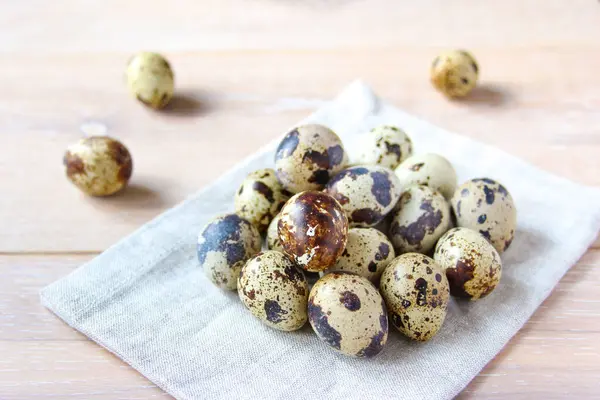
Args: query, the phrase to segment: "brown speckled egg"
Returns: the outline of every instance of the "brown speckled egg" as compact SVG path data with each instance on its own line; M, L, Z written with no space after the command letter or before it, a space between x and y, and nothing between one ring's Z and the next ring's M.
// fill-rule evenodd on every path
M132 158L127 148L119 141L106 136L92 136L84 139L68 147L63 159L68 179L83 192L92 196L107 196L118 192L126 186L131 176L133 167Z
M377 164L394 170L399 164L412 154L412 142L406 133L395 126L384 125L372 129L369 133L365 134L361 141L361 151L355 161L356 164L373 165Z
M431 76L431 81L435 88L449 98L464 97L476 86L479 74L479 67L473 56L469 52L462 50L445 51L436 57L432 63L430 72Z
M446 316L450 293L448 281L441 267L431 258L419 253L406 253L393 260L384 271L381 278L380 291L386 303L391 323L402 333L413 340L425 341L431 339L440 329Z
M437 243L434 257L437 263L445 270L450 285L451 295L474 300L484 297L491 293L500 281L502 268L500 256L494 247L479 233L470 229L460 227L449 230Z
M278 230L278 225L280 214L277 214L273 219L269 225L266 236L266 241L268 249L283 252L283 248L279 239Z
M344 354L357 357L373 357L380 353L387 342L388 332L388 319L385 305L381 296L373 284L367 279L358 275L340 272L333 272L319 279L311 290L308 302L308 311L309 321L318 337L334 349Z
M256 254L261 250L262 238L256 227L246 220L235 214L227 214L214 219L205 226L198 237L197 254L200 265L209 279L217 286L226 289L235 290L237 286L237 281L242 267L248 259Z
M329 179L347 165L348 159L340 138L330 129L321 125L311 124L298 127L287 134L280 143L275 154L275 168L278 179L287 190L293 193L309 190L321 190Z
M348 217L351 226L360 227L371 227L377 225L393 209L401 194L401 186L398 179L390 169L379 166L371 165L369 166L358 166L347 168L332 178L326 187L325 192L333 196L342 206Z
M281 211L278 226L278 234L283 251L297 264L305 270L317 272L324 270L336 263L345 248L348 232L348 221L339 203L332 197L322 192L307 191L295 195L286 203Z
M235 200L235 212L243 218L254 224L263 233L268 227L270 222L289 198L290 194L281 185L277 179L274 170L268 168L251 172L245 179L236 193Z
M268 326L285 331L293 331L301 328L307 322L307 304L309 291L308 284L303 272L299 270L287 256L277 251L267 251L258 254L249 260L242 269L238 282L238 294L242 302L250 312Z
M456 218L457 226L469 228L479 232L490 241L499 253L505 251L511 244L516 229L517 217L516 207L510 194L503 185L489 178L478 178L467 181L457 189L451 201L452 207Z
M335 265L325 272L336 271L352 272L364 277L373 282L378 282L381 274L385 268L395 257L395 253L392 244L384 234L373 228L351 228L348 233L348 240L344 251Z
M457 178L455 170L449 161L445 158L437 154L430 153L415 155L410 157L403 162L396 168L395 172L402 186L406 187L412 184L426 185L440 192L445 198L450 199L454 193L457 183Z
M127 65L127 82L130 93L139 101L148 106L157 109L165 107L174 95L174 76L173 71L168 61L160 54L149 52L141 52L132 58Z
M394 211L390 228L390 238L398 254L416 252L425 254L432 250L438 240L451 226L451 216L450 205L440 193L426 186L420 185L414 185L407 188L403 193Z

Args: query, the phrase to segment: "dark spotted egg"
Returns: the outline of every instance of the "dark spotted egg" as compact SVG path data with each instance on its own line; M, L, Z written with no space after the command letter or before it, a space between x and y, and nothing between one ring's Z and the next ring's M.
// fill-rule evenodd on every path
M361 150L356 160L355 164L380 165L394 170L398 165L412 154L412 141L404 131L394 126L384 125L375 128L363 136L361 143Z
M387 306L390 321L401 333L414 340L425 341L431 339L440 329L446 316L450 293L448 281L442 268L431 258L419 253L406 253L393 260L384 271L381 278L380 291Z
M345 248L348 234L348 221L341 206L334 198L323 192L307 191L294 195L282 208L278 225L278 234L283 251L296 263L305 270L317 272L324 270L336 263Z
M371 227L377 225L393 209L401 194L401 186L399 180L390 169L375 165L349 167L332 178L326 187L325 192L333 196L342 206L348 217L351 226L360 227Z
M445 270L450 286L451 294L458 297L476 300L486 296L494 290L501 278L502 266L500 255L492 245L479 233L470 229L460 227L449 230L437 243L434 256L437 263Z
M209 279L217 286L226 289L235 290L240 271L245 262L261 250L262 238L256 227L246 220L235 214L227 214L216 218L207 224L199 234L197 248L197 253L200 265Z
M307 322L307 304L309 291L307 279L303 274L286 255L277 251L268 251L258 254L249 260L242 269L238 282L238 294L242 302L251 313L268 326L285 331L293 331L301 328Z
M275 168L278 179L287 190L293 193L309 190L321 190L330 178L345 167L348 162L348 157L340 139L333 131L323 125L311 124L297 127L284 137L277 148L275 156Z
M309 321L315 332L320 339L336 350L344 354L357 357L373 357L380 353L387 342L388 334L388 319L386 309L382 298L375 286L367 279L358 275L340 272L334 272L324 276L316 282L311 291L308 302L308 315Z
M478 232L491 242L500 254L509 247L513 239L516 227L517 219L516 209L511 195L503 185L489 178L478 178L467 181L457 188L451 201L452 207L456 218L457 226L469 228Z
M335 265L325 272L332 271L342 271L355 273L368 279L373 282L378 282L382 272L389 263L394 259L395 255L394 249L389 239L381 232L373 228L350 228L348 234L348 240L344 251Z
M278 232L278 225L280 214L277 214L273 219L269 225L266 236L266 241L268 249L273 250L284 252L280 242Z
M440 155L432 153L420 154L409 157L396 168L395 173L404 187L414 184L425 185L440 192L445 198L450 199L454 193L457 183L457 176L454 168L448 160Z
M426 186L420 185L414 185L407 188L402 194L393 214L390 229L390 238L396 250L399 254L411 252L416 252L425 254L432 250L438 240L451 226L451 216L450 205L440 193Z

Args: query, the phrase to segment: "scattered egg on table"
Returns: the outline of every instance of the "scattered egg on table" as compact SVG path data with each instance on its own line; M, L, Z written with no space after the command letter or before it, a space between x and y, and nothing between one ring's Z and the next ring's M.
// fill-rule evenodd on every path
M171 67L168 61L160 54L149 52L141 52L132 58L127 65L127 81L129 90L134 97L144 104L153 108L158 109L162 108L167 105L173 96L174 92L174 75Z
M402 186L406 187L412 184L426 185L440 192L445 198L450 199L454 193L457 183L457 175L451 163L445 158L440 155L432 153L411 156L403 162L396 168L395 172Z
M402 194L398 203L393 212L389 236L398 254L416 252L425 254L434 248L436 242L451 226L451 213L449 204L441 193L423 185L414 185L408 187Z
M238 215L252 223L262 232L267 230L270 222L289 198L290 194L284 189L277 179L273 169L267 168L254 171L247 175L237 192L235 196L235 211Z
M373 228L350 228L348 234L348 240L344 251L335 265L325 272L336 271L351 272L364 277L373 282L378 282L380 276L385 268L395 257L395 253L391 242L384 234Z
M198 260L206 275L215 285L221 288L232 290L236 289L240 270L247 260L259 252L262 245L262 238L256 227L246 220L235 214L228 214L218 217L209 222L199 234L197 248Z
M307 304L309 292L308 282L303 274L286 255L277 251L267 251L250 258L242 268L238 282L238 293L242 302L251 313L268 326L285 331L293 331L301 328L307 322Z
M478 178L467 181L456 190L451 202L458 226L472 229L480 233L489 240L500 254L509 247L513 240L517 222L517 214L515 205L511 195L503 185L489 178Z
M415 340L426 341L432 338L441 328L447 313L450 293L448 281L442 268L431 258L419 253L406 253L393 260L384 271L381 278L380 291L386 303L390 322L404 335Z
M382 298L375 286L366 278L353 274L341 272L333 272L326 275L317 281L310 292L308 303L308 313L309 321L315 332L320 339L336 350L347 355L359 357L373 357L380 353L387 342L388 334L388 321L387 312Z
M412 141L404 131L394 126L384 125L373 129L362 137L360 143L361 150L354 164L380 165L394 170L399 164L412 154Z
M278 179L287 190L293 193L309 190L321 190L330 178L345 167L348 163L348 157L340 139L332 130L322 125L310 124L297 127L284 137L277 148L275 156L275 168Z
M90 136L68 147L63 159L68 179L83 192L92 196L106 196L111 195L123 189L127 184L131 176L133 167L131 154L125 146L117 140L106 136Z
M277 214L273 219L269 225L267 230L266 241L268 249L283 252L283 248L279 239L278 230L278 225L280 214Z
M478 80L479 72L479 68L478 64L474 58L469 52L462 50L450 50L442 53L435 58L431 66L431 81L435 88L449 98L463 97L469 94L476 85Z
M453 296L475 300L486 296L494 290L501 278L502 266L500 255L496 250L482 235L475 231L467 228L458 227L450 230L440 239L436 246L434 259L446 272L450 287L450 291Z
M323 192L305 191L291 197L281 210L278 225L278 234L283 251L296 263L305 270L316 272L324 270L335 264L341 255L346 245L348 233L348 220L341 206L334 198Z
M401 184L391 169L374 165L365 165L347 168L334 176L326 186L325 191L336 199L342 206L348 217L351 226L358 227L371 227L380 223L389 212L393 209L401 194Z

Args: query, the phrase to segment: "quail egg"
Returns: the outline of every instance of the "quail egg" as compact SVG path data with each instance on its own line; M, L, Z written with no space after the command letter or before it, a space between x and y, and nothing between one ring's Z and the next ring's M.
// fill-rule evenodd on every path
M388 319L386 309L381 296L376 288L368 279L354 274L339 272L334 272L324 276L316 282L310 293L308 303L308 315L309 321L315 332L320 339L336 350L344 354L357 357L373 357L380 353L387 342L388 334Z
M266 240L268 249L283 252L283 249L280 242L278 232L278 225L280 214L277 214L273 219L269 225L267 231Z
M456 218L457 226L469 228L479 232L490 241L500 254L510 246L516 229L517 218L516 209L511 195L503 185L489 178L478 178L467 181L457 189L451 201L452 207Z
M399 164L412 154L412 142L406 133L395 126L384 125L375 128L365 135L361 143L361 151L356 160L356 164L360 164L373 165L377 164L394 170Z
M311 124L297 127L284 137L277 148L275 156L275 168L278 179L287 190L293 193L309 190L321 190L332 176L344 168L348 162L348 158L340 139L333 131L323 125Z
M400 184L404 187L414 184L426 185L440 192L447 199L451 198L457 185L457 175L451 163L445 158L437 154L430 153L411 156L403 162L396 168L395 172L400 181Z
M384 271L381 278L380 291L387 305L389 320L403 335L415 340L426 341L432 338L440 329L446 316L450 293L448 281L442 268L431 258L419 253L406 253L393 260Z
M327 271L342 271L355 273L368 279L373 282L378 282L380 276L384 269L395 256L395 254L392 244L384 234L373 228L350 228L348 234L348 240L344 251L335 265Z
M393 209L401 194L401 186L399 180L389 168L373 165L368 166L356 166L345 169L333 177L326 187L324 191L334 197L342 206L348 217L351 227L371 227L377 225Z
M246 220L235 214L227 214L216 218L207 224L200 233L198 238L197 253L200 265L209 279L218 287L231 290L235 290L237 286L237 281L242 267L248 259L261 251L262 239L256 227Z
M475 300L486 296L491 293L500 281L502 268L500 256L494 247L479 233L470 229L460 227L449 230L439 241L436 246L434 257L436 261L446 272L450 287L450 291L453 296Z
M324 270L335 264L341 255L346 245L348 233L348 220L339 203L332 197L322 192L306 191L294 195L282 208L278 225L278 234L283 251L297 264L305 270L316 272Z
M451 218L450 205L440 193L426 186L420 185L414 185L407 188L402 194L393 214L389 234L396 251L398 254L416 252L425 254L434 248L436 242L451 226Z
M174 75L170 65L166 59L159 54L150 52L141 52L132 58L128 64L127 69L127 79L129 90L134 97L144 104L153 108L158 109L162 108L167 105L173 96L174 90Z
M252 223L258 227L259 231L264 232L268 227L270 222L289 198L289 193L285 191L277 179L274 170L269 168L258 170L250 173L244 180L236 194L235 199L235 211L238 215Z
M301 328L307 322L307 305L309 290L307 281L302 271L297 268L289 258L279 251L267 251L258 254L252 258L242 267L238 283L238 294L242 302L251 313L268 326L284 331L293 331Z
M118 140L105 136L90 136L68 147L63 159L63 164L65 165L67 178L84 193L93 196L106 196L111 195L123 189L127 184L131 176L133 167L132 158L127 148Z
M451 50L442 53L434 59L431 68L431 81L435 88L449 98L463 97L470 93L477 83L479 72L479 67L473 56L469 53L463 50Z

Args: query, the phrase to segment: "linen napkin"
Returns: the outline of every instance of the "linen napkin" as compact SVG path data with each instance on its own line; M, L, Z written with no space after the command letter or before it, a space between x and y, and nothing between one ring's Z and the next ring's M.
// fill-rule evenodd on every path
M161 215L69 275L42 290L41 302L67 323L121 358L163 389L179 399L363 399L367 398L446 399L457 395L523 325L564 274L583 254L595 238L600 227L600 190L582 186L544 172L496 149L446 131L407 114L378 99L366 85L359 81L351 84L340 95L302 122L316 122L329 126L342 137L351 153L359 134L381 124L392 124L403 128L413 140L415 152L440 152L454 164L461 182L469 178L486 176L501 181L512 193L518 212L518 228L512 245L502 256L504 267L501 283L490 296L477 302L452 301L447 318L439 334L427 343L413 343L392 330L386 349L375 359L353 359L333 352L314 335L309 325L295 333L283 333L267 327L245 310L234 292L225 292L213 286L204 276L196 260L196 241L200 229L215 215L233 210L234 193L246 174L256 169L272 166L275 143L271 143L183 203Z

